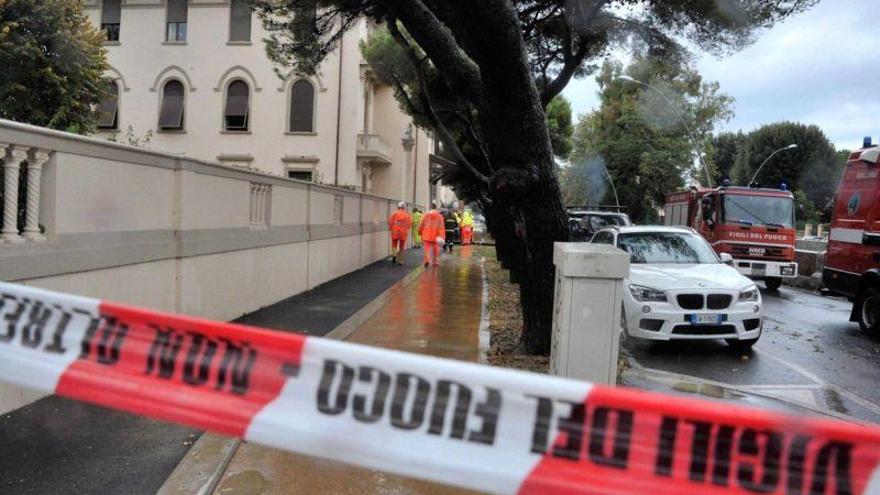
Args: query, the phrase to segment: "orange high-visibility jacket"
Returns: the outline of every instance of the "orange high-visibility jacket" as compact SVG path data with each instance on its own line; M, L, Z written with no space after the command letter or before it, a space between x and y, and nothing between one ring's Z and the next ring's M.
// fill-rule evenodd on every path
M436 242L436 237L442 237L445 241L445 224L443 216L436 210L429 210L423 217L418 230L423 241L428 242Z
M406 239L412 224L412 219L409 213L402 209L398 209L388 218L388 224L391 231L392 239Z

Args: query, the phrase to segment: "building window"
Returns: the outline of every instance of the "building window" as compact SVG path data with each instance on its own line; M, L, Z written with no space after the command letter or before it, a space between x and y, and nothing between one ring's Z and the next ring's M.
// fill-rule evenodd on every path
M314 86L309 82L305 80L298 80L291 87L289 131L294 133L301 132L307 133L314 132Z
M316 0L304 0L296 3L294 10L294 38L296 42L301 43L311 41L315 36L317 29L317 4Z
M101 16L101 29L104 31L107 41L115 42L119 41L121 10L120 0L103 0Z
M224 129L228 131L247 131L249 123L249 89L247 84L241 80L235 80L228 85L226 97L226 102L224 116Z
M184 42L187 38L187 28L188 6L187 0L168 0L167 9L167 14L166 41L173 42Z
M313 173L314 172L310 171L288 170L288 178L298 180L311 182L313 178Z
M247 0L232 0L230 10L230 42L249 42L251 38L251 22L252 10Z
M165 83L162 92L162 101L159 122L159 128L162 130L184 130L184 87L182 83L176 79L172 79Z
M100 103L97 109L99 115L98 119L97 128L105 130L114 130L118 129L118 109L119 87L115 81L111 80L106 80L106 95Z

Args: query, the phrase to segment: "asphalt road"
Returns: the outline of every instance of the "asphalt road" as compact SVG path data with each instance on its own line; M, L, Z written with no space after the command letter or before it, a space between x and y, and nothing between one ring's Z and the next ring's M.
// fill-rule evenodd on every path
M762 289L765 321L763 333L753 352L744 354L732 350L722 341L654 343L630 339L625 345L630 354L643 366L730 384L765 395L802 403L821 411L832 411L868 421L880 423L880 389L877 385L880 365L880 339L863 334L856 323L848 322L851 305L844 299L824 297L797 289L784 287L775 293Z

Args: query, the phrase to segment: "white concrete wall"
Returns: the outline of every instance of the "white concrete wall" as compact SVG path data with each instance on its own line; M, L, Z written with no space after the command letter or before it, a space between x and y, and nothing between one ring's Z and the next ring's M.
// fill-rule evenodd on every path
M0 120L0 142L51 153L43 171L40 219L49 240L43 243L0 244L0 280L217 320L229 320L317 286L389 256L387 218L398 199L385 198L273 176ZM250 221L252 182L272 187L267 227L254 228ZM35 400L35 395L0 384L0 414ZM342 205L341 215L336 215L338 200Z

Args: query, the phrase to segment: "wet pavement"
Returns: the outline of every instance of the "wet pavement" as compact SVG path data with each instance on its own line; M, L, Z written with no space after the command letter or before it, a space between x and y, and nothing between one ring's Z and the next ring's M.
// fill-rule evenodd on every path
M765 320L763 333L753 352L744 354L732 350L722 341L653 343L631 339L624 346L641 366L732 384L744 391L803 405L812 409L850 416L865 421L880 422L880 390L877 386L878 360L880 356L880 339L863 334L855 323L848 322L851 305L844 299L824 297L794 288L784 287L775 293L762 289Z
M55 396L51 396L0 417L0 495L74 493L99 494L154 495L202 433L199 431L72 401ZM421 262L420 252L413 250L406 253L405 266L401 267L384 260L236 320L241 323L323 336L404 277Z
M420 275L389 299L387 303L360 326L346 341L466 361L478 361L480 352L479 333L482 311L482 270L479 259L471 246L465 246L450 255L443 255L441 266L424 269ZM349 466L335 462L286 453L246 443L241 446L214 493L218 495L341 493L346 494L450 494L467 492L426 482Z

